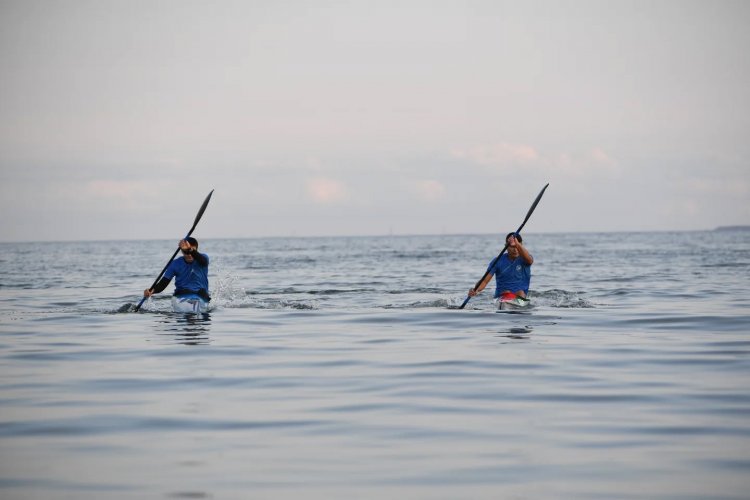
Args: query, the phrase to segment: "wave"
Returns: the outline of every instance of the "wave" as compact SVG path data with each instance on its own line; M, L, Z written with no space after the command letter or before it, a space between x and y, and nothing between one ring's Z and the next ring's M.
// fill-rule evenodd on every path
M441 298L441 299L422 301L417 301L405 304L388 304L382 307L388 309L413 309L436 308L446 309L457 308L463 300L459 301L455 298Z
M241 309L283 309L310 310L319 309L316 301L309 301L291 300L283 298L267 297L268 293L266 292L266 297L260 298L261 292L249 292L243 287L238 284L239 277L231 275L225 275L219 277L215 282L212 301L218 308ZM290 293L287 289L284 294Z
M531 306L536 307L565 308L593 308L596 306L590 300L582 296L582 292L575 292L559 289L553 289L540 291L531 290L529 297L531 300ZM483 309L487 307L496 307L494 300L492 300L491 295L482 295L473 299L469 304L473 304L473 308ZM458 309L465 299L465 295L461 297L453 297L446 300L446 307L450 309Z
M549 307L560 308L593 308L594 304L588 299L582 296L582 292L572 292L560 289L552 289L544 291L533 291L529 295L533 303Z
M532 301L532 305L536 307L542 306L556 308L594 308L595 306L590 300L582 296L580 292L574 292L558 289L553 289L544 291L532 291L529 295ZM402 304L390 304L383 307L387 309L412 309L437 308L458 309L465 300L466 296L450 296L450 297L418 301ZM496 306L490 295L483 295L472 300L469 304L473 304L473 308L485 309L487 307L495 308ZM430 289L426 293L434 293L438 290Z
M425 286L413 288L385 290L360 284L347 288L336 287L312 289L302 289L295 286L273 290L264 289L246 290L240 283L240 277L229 274L222 274L213 280L209 313L220 309L305 310L321 310L321 301L330 306L337 304L346 309L372 308L401 310L428 309L458 309L465 299L465 295L455 296L447 289L434 286ZM535 307L562 308L594 308L594 303L581 292L558 289L532 290L530 296ZM143 307L144 312L163 313L171 313L171 297L167 294L160 294L149 299ZM495 307L490 294L486 292L470 302L471 309L486 309ZM105 313L134 313L136 304L128 302L114 309L110 307ZM382 301L387 296L395 298L403 295L418 296L407 302ZM364 298L355 302L353 298L358 296Z

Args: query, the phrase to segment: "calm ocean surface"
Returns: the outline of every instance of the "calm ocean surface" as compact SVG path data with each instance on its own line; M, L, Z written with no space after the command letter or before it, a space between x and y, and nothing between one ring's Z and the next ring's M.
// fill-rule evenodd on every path
M214 311L202 318L169 313L169 294L160 294L135 314L132 309L176 247L176 241L0 244L0 499L243 498L750 499L750 231L567 234L525 234L525 243L535 257L531 293L536 307L522 313L494 312L489 288L461 311L456 308L502 246L502 235L201 240L201 250L210 255Z

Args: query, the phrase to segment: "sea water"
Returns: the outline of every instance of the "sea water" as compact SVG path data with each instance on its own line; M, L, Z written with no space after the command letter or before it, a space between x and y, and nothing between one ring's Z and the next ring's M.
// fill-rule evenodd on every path
M212 312L197 317L171 313L168 292L154 297L136 314L134 307L176 248L176 241L0 243L0 499L243 498L746 499L750 496L750 231L698 232L577 234L526 234L525 243L535 257L531 290L532 310L497 313L491 300L494 283L463 310L457 308L503 245L502 235L398 236L337 238L201 239L201 250L211 257Z

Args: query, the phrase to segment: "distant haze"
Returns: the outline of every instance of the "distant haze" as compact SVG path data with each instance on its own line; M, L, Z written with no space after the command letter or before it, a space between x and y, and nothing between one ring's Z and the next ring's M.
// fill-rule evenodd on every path
M526 229L535 232L574 231L688 230L750 224L750 2L743 1L397 1L46 1L0 1L0 241L179 238L188 228L208 191L217 190L195 236L216 237L507 232L516 228L544 183L551 185Z

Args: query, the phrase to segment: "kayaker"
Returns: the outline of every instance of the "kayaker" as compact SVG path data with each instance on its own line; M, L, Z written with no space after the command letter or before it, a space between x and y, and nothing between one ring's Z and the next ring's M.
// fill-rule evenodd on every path
M208 274L209 256L198 252L198 242L193 236L179 241L179 247L182 253L182 257L174 259L168 266L161 280L154 287L144 291L144 296L149 297L164 290L168 285L173 277L176 277L174 296L197 295L207 302L211 300L209 294Z
M512 232L506 235L507 252L494 262L489 263L487 277L481 282L477 288L471 288L468 293L469 297L474 297L485 288L494 275L496 280L496 287L494 298L498 298L505 293L509 292L524 298L528 295L531 275L531 266L533 262L533 257L523 245L521 235Z

